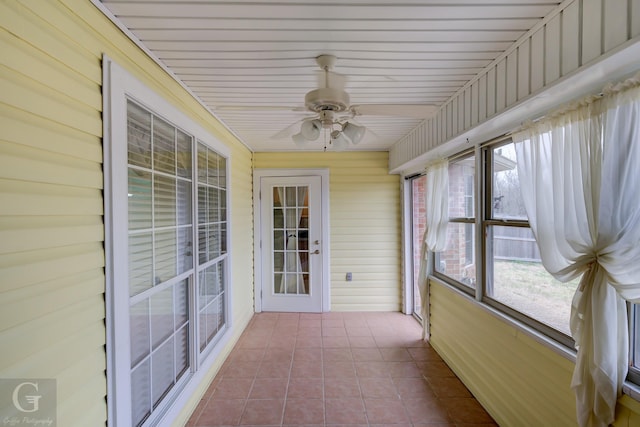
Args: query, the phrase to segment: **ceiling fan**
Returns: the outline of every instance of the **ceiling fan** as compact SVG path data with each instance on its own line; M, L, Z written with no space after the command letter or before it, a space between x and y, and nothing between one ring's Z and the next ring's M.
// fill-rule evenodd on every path
M315 113L310 117L304 118L272 136L273 140L290 136L296 145L303 146L318 139L322 130L326 130L325 135L329 135L331 147L339 152L346 149L349 144L358 144L363 138L368 129L355 121L355 117L366 115L393 116L400 116L424 119L433 114L437 107L432 105L418 104L373 104L351 105L349 95L344 89L346 79L343 75L332 72L337 59L334 55L320 55L315 59L322 73L318 88L310 91L305 96L305 107L301 110ZM291 135L301 121L299 132ZM325 150L327 147L327 142L325 137Z
M350 104L350 96L344 89L347 78L343 75L332 71L337 59L334 55L324 54L316 57L316 62L320 68L317 88L306 93L304 106L295 107L269 106L231 105L218 106L215 110L236 111L268 111L285 110L310 114L271 136L271 139L280 139L291 138L298 146L305 146L319 138L324 129L325 141L325 151L329 143L334 150L345 150L349 144L358 144L367 132L376 135L371 130L359 124L355 119L360 116L395 116L419 119L425 119L431 117L437 110L438 106L426 104L364 104L354 105Z

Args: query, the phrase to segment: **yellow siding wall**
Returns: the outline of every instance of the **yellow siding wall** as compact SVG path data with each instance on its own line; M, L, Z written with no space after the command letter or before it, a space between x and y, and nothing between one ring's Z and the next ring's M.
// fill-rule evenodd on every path
M254 153L254 168L327 168L330 172L330 235L331 311L400 311L402 294L400 270L401 249L400 185L398 175L388 175L388 152L317 152L313 153ZM353 272L353 282L346 282L345 276L347 272Z
M87 0L33 1L1 0L0 5L0 176L0 366L0 378L53 378L57 380L58 426L103 426L106 418L105 336L103 214L101 56L105 53L231 147L232 270L233 318L237 337L252 314L252 257L251 153L218 124L212 123L210 115L141 51L96 8ZM200 396L193 396L194 403L185 408L185 418ZM220 360L210 374L220 367Z
M432 280L430 285L431 329L430 343L501 426L577 426L575 411L575 398L570 386L574 363L541 344L519 329L490 313L471 300L437 281ZM625 396L619 401L615 426L640 426L640 404Z

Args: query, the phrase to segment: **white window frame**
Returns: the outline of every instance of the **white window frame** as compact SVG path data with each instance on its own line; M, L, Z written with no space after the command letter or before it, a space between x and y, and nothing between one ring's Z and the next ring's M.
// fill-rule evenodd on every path
M148 425L172 424L205 377L221 352L233 335L232 312L231 233L230 179L231 161L230 149L215 138L203 128L106 56L103 56L103 116L105 235L105 276L107 391L108 426L129 426L131 422L131 402L129 318L129 289L122 283L128 283L128 234L126 194L128 190L127 167L127 99L133 100L161 118L168 120L194 137L194 150L198 140L226 158L227 254L225 265L225 299L226 327L213 347L200 353L198 343L196 304L192 301L190 311L190 321L195 323L190 330L190 370L183 382L179 381L180 390L143 424ZM196 277L198 264L193 264ZM115 288L116 283L125 290ZM192 185L197 189L197 180ZM193 207L197 208L193 197Z

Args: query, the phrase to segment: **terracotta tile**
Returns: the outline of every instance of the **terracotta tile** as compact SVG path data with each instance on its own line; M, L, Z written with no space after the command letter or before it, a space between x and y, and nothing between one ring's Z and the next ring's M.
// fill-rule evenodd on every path
M224 378L254 378L261 364L257 362L233 362L228 365L224 371Z
M356 374L354 365L352 361L325 361L323 365L325 379L334 378L355 378Z
M374 336L376 337L389 336L393 336L397 334L397 330L395 330L390 326L385 323L375 323L369 322L369 328Z
M323 319L322 321L322 325L323 329L326 328L340 328L344 329L345 325L343 319Z
M293 424L297 425L304 424L324 424L324 401L321 399L287 399L285 406L284 419L283 424Z
M346 331L344 327L324 327L323 325L322 332L323 337L345 337L347 336Z
M401 401L388 399L369 399L365 398L364 400L367 418L370 424L381 423L405 423L410 421L409 417Z
M274 334L271 339L266 348L288 349L292 350L295 346L296 342L296 338L295 333L293 334L289 331L285 331L284 334L288 334L285 336L278 336Z
M402 399L415 399L419 398L425 400L435 400L436 396L427 382L424 378L392 378L398 392Z
M293 357L294 361L318 361L318 362L322 361L323 357L322 351L318 348L296 348Z
M351 337L354 336L372 336L372 334L368 327L359 327L347 326L346 329L347 335Z
M253 379L231 378L223 378L216 387L212 397L214 399L246 399L248 396L254 381Z
M396 400L400 397L396 388L393 382L390 378L360 378L359 383L363 398L385 398Z
M437 353L432 348L428 347L422 348L409 348L407 349L410 354L414 360L419 361L441 361L441 359Z
M434 393L440 398L451 397L464 397L468 398L473 396L471 394L461 381L456 377L433 377L428 380Z
M265 335L266 336L258 336L260 337L250 339L246 337L242 337L238 344L237 343L238 348L245 349L262 349L266 348L270 341L270 337Z
M319 318L301 318L298 325L299 329L306 328L319 328L322 326L322 322L321 318L317 317Z
M415 362L389 362L388 364L391 377L406 378L422 378L423 374L422 370L417 366Z
M409 344L409 340L400 335L386 335L380 336L374 334L374 338L376 343L378 347L393 347L397 348L402 347L407 347L407 344Z
M345 327L348 328L364 328L369 329L369 325L365 317L347 317L344 319Z
M322 336L318 335L319 336L298 336L297 338L295 348L321 348L323 344Z
M257 361L261 361L264 355L265 351L264 349L248 349L240 350L242 349L237 349L233 351L228 360L232 362L235 361L246 361L244 362L251 361L255 362Z
M406 361L411 361L413 360L409 352L404 348L380 348L380 351L384 360L387 361L399 362Z
M280 362L269 362L263 361L260 366L256 376L256 378L288 378L291 368L291 362L285 360Z
M211 426L236 425L239 423L245 404L246 400L242 399L236 399L232 400L211 400L203 410L195 426Z
M335 398L339 398L360 397L361 395L359 384L357 378L333 378L324 381L324 393L325 399Z
M331 311L333 312L325 312L321 313L321 318L324 320L338 320L338 319L342 320L344 314L341 312Z
M382 356L378 348L352 348L351 352L355 361L383 361Z
M346 335L344 336L324 336L322 340L323 346L325 348L345 348L349 347L349 341Z
M268 348L264 351L263 362L276 362L287 363L292 360L293 356L294 349L282 348Z
M301 378L322 378L323 374L322 369L322 364L314 361L294 361L291 371L291 377Z
M352 348L376 348L377 344L372 336L349 336L349 343Z
M289 382L287 393L287 398L298 398L321 399L323 398L323 380L320 378L291 378Z
M442 361L434 361L432 362L417 362L417 366L422 370L423 375L429 378L434 377L455 377L455 375L451 369Z
M452 420L443 404L439 400L411 399L406 399L402 401L407 412L410 418L413 423L428 423L437 422L442 423L451 422Z
M286 396L288 380L287 378L257 378L254 383L249 396L250 399L284 399Z
M322 336L322 329L320 326L314 327L308 327L304 326L306 327L301 327L298 329L297 338L298 340L302 337L318 337L318 338Z
M364 405L362 399L344 398L346 399L325 399L325 422L328 424L347 424L362 423L366 425L367 421L365 414Z
M493 420L483 407L473 398L447 398L445 399L441 399L449 414L451 420L457 423L492 423Z
M240 425L280 425L282 421L284 400L278 399L248 399L240 421Z
M390 377L390 373L386 362L364 361L362 362L355 362L356 371L358 377Z
M349 361L353 360L351 349L347 348L326 348L322 350L323 355L323 359L325 362L330 361Z

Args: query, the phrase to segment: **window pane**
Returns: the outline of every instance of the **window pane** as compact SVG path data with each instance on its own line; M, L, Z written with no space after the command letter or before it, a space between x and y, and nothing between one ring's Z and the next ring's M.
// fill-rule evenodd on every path
M173 286L160 292L155 293L150 299L150 312L151 334L151 340L152 348L155 349L166 339L174 333L174 313Z
M130 230L141 229L150 229L152 225L152 184L151 173L135 169L129 168L128 175L128 218Z
M173 384L175 379L174 372L175 365L174 360L175 351L174 350L174 339L172 337L153 353L152 358L152 392L154 407L155 408L159 402L169 390Z
M177 152L176 156L177 164L177 172L178 176L190 179L192 178L192 161L191 154L192 140L191 136L179 130L177 132Z
M572 299L579 282L579 278L567 283L559 282L544 269L541 262L539 252L530 228L518 227L494 226L488 229L488 244L493 246L492 257L487 270L491 273L487 285L487 296L568 335L570 334L569 325L569 318Z
M502 219L514 219L527 220L527 218L522 197L516 164L515 148L513 143L505 145L492 149L492 160L493 180L491 213L493 218Z
M131 365L134 366L138 364L145 357L150 353L150 336L149 313L148 301L146 299L130 307L130 324L131 358Z
M449 218L471 218L475 216L474 190L475 156L470 156L450 163L449 168Z
M476 271L474 262L475 234L475 224L450 222L447 228L447 248L443 251L436 254L435 271L439 272L463 284L471 287L475 287L476 279Z
M167 281L177 275L177 250L176 231L174 230L155 232L155 269L154 284L157 285Z
M147 168L151 168L151 113L128 101L127 106L127 134L128 142L128 164Z
M153 131L153 169L174 175L176 173L175 158L175 127L164 121L154 116Z
M158 175L154 175L154 213L155 227L159 227L172 226L176 225L176 183L174 178Z
M132 415L132 426L140 426L144 420L151 414L151 363L149 358L144 363L140 364L137 368L132 371L131 376L131 393Z
M153 265L152 232L130 235L128 244L129 266L129 284L130 296L134 296L143 291L152 287L154 283L153 278Z

